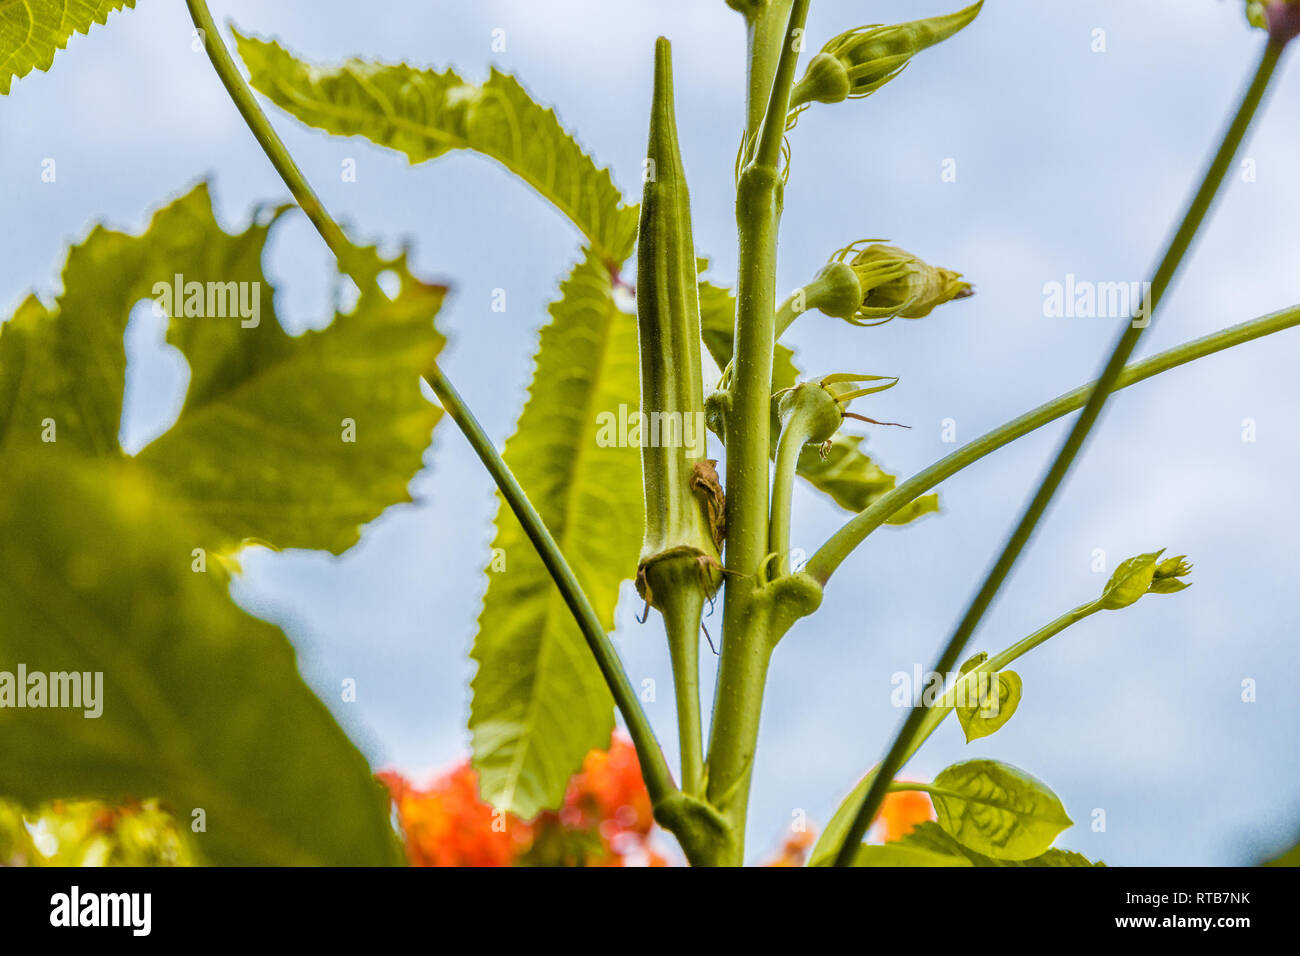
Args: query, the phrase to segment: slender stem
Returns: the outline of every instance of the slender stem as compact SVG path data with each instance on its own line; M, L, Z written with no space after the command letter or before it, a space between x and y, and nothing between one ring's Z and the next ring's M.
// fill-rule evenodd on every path
M446 411L457 424L491 475L555 582L565 602L578 624L632 736L652 803L658 803L677 789L651 725L600 621L554 539L516 479L458 393L436 366L424 375Z
M450 417L456 422L484 464L538 552L579 625L616 702L635 745L649 794L655 804L677 790L652 728L608 638L595 613L557 545L509 469L442 370L435 367L424 375ZM193 22L201 32L210 61L246 124L297 201L337 259L341 268L361 287L365 285L353 260L353 246L335 220L330 216L254 98L225 45L204 0L186 0Z
M806 571L824 585L846 558L875 530L901 509L948 478L994 451L1083 406L1096 387L1095 380L1064 394L996 428L914 475L852 518L815 553L806 566ZM1113 388L1117 391L1184 364L1274 333L1300 325L1300 304L1287 309L1248 321L1188 342L1126 367Z
M953 685L935 705L928 709L925 716L912 740L906 746L902 763L906 763L942 723L959 699L974 699L969 695L977 686L979 675L996 673L1008 666L1014 661L1072 625L1101 610L1099 602L1091 602L1067 612L1022 640L998 653L974 668Z
M797 409L785 423L778 439L769 528L769 553L777 555L774 577L787 572L790 549L792 496L800 453L809 439L808 416Z
M925 718L909 741L899 768L906 764L937 729L955 706L960 694L967 694L966 700L972 699L970 695L981 675L998 671L1072 625L1100 610L1098 600L1067 612L1027 637L996 654L970 671L945 692L942 698L927 710ZM843 833L848 831L849 821L843 817L847 809L862 799L874 782L879 769L877 764L859 781L832 818L814 852L813 865L818 865L838 850ZM823 840L829 845L827 849L821 849Z
M940 674L950 670L1015 563L1096 422L1127 361L1173 279L1208 212L1261 103L1285 46L1271 41L1266 46L1255 76L1154 276L1142 311L1146 320L1130 322L1122 333L1088 401L1032 500L940 656L936 669ZM896 772L911 737L925 717L926 708L913 708L898 732L835 860L838 866L851 865L857 849L884 796L888 782Z
M742 863L745 815L765 679L774 643L770 636L771 608L757 599L758 571L768 550L771 373L775 341L775 288L776 244L781 208L778 162L798 50L789 38L803 28L810 0L793 0L779 47L780 52L752 160L742 168L737 193L739 252L733 405L729 417L726 560L729 571L724 589L723 645L716 686L710 738L708 800L725 814L736 840L730 864ZM751 50L751 65L770 57L772 44Z
M670 655L676 704L681 768L682 791L692 796L703 797L704 771L699 679L699 658L700 626L705 595L700 585L700 568L678 562L665 562L662 573L676 575L679 580L662 583L656 591L664 621Z

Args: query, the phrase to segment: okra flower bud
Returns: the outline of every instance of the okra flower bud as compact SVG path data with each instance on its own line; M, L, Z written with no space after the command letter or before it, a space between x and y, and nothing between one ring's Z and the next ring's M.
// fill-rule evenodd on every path
M885 323L898 316L911 319L923 318L940 304L973 295L973 288L959 273L930 265L913 254L893 246L877 243L861 248L863 240L837 252L834 261L842 264L852 253L853 257L848 263L858 283L860 297L856 308L850 314L844 304L837 304L837 311L821 310L859 326L871 326Z
M1285 44L1300 34L1300 0L1250 0L1247 4L1247 18L1253 26L1267 30L1275 42Z
M1098 603L1102 609L1118 609L1129 606L1148 593L1174 593L1188 587L1189 583L1179 579L1190 573L1192 566L1185 561L1186 555L1160 560L1164 548L1157 552L1139 555L1121 562L1109 580Z
M701 328L689 199L676 130L670 44L662 37L656 43L654 88L647 157L649 161L639 222L637 307L642 413L648 420L680 423L675 440L665 438L665 432L642 442L646 524L636 583L647 603L667 612L664 602L688 590L693 595L684 603L698 607L717 585L724 499L711 461L706 457L701 359ZM690 617L690 608L682 608L682 621Z
M793 89L790 106L793 111L812 102L836 103L848 99L868 96L897 76L907 65L912 56L954 35L974 20L983 6L981 1L953 14L889 26L873 25L849 30L830 40L810 62L803 78Z

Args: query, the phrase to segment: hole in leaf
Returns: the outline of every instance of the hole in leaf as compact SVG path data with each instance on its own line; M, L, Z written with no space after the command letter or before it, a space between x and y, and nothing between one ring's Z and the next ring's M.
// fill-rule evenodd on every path
M125 383L118 439L125 454L134 455L175 425L183 407L190 377L189 365L181 351L166 342L167 315L154 315L153 300L142 300L131 310L124 336L126 360Z

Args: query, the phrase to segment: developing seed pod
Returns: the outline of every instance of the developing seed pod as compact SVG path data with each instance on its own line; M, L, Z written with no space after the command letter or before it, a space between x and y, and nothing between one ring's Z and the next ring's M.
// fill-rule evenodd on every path
M861 295L857 308L849 315L842 310L831 313L855 325L870 326L882 324L899 316L911 319L923 318L938 306L952 300L974 295L973 287L962 279L962 274L946 269L932 266L911 253L893 246L877 243L861 248L861 241L836 253L834 261L842 262L852 255L849 265L858 281Z
M656 41L654 89L647 156L650 164L640 212L637 295L642 410L651 431L642 445L646 524L636 583L646 603L679 620L684 631L693 612L692 637L696 637L702 600L714 592L719 575L723 500L713 463L706 458L699 303L688 194L676 131L670 43L662 37Z
M812 102L837 103L845 99L868 96L897 76L915 54L952 36L971 23L982 9L981 1L953 14L889 26L872 25L847 31L830 40L810 62L804 76L791 93L791 110L797 109Z

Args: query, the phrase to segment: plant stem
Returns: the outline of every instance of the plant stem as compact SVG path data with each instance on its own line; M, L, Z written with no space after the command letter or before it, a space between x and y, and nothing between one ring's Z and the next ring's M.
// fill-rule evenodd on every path
M904 752L903 764L910 760L951 711L963 692L967 695L965 699L970 700L971 689L976 688L980 674L993 674L1005 668L1018 658L1076 623L1101 610L1099 602L1091 602L1067 612L1022 640L993 656L967 673L946 692L941 700L929 708L915 736Z
M790 19L790 12L793 0L760 0L753 13L746 13L748 35L747 98L746 122L747 142L761 128ZM752 157L744 155L742 165Z
M779 161L791 86L798 53L788 38L803 28L810 0L792 0L788 22L776 42L751 25L751 118L754 114L755 76L764 72L775 46L780 50L751 160L741 170L737 191L739 262L734 362L734 394L728 428L726 565L729 571L724 588L723 645L716 686L710 741L708 799L727 818L736 842L726 863L738 866L743 860L744 824L766 672L774 644L770 636L771 608L757 599L758 571L768 550L771 373L775 341L775 290L776 244L781 209ZM769 17L786 3L772 2L760 16Z
M1096 380L1064 394L996 428L914 475L852 518L815 553L806 566L806 571L820 583L825 584L846 558L875 530L901 509L945 480L994 451L1083 406L1096 387ZM1284 310L1244 322L1188 342L1126 367L1112 390L1117 391L1182 365L1300 324L1300 304Z
M942 698L927 710L925 719L909 742L899 769L909 761L940 725L955 706L959 692L970 694L970 688L975 687L980 675L998 671L1067 628L1100 610L1099 602L1092 602L1073 609L974 668L947 690ZM833 855L841 844L842 834L847 831L850 821L844 818L847 809L862 799L874 782L879 769L877 764L858 782L832 818L815 848L811 865L819 865ZM823 842L829 843L829 849L822 850Z
M776 555L773 577L787 573L790 550L792 496L800 454L809 437L808 415L797 409L784 424L778 438L769 527L769 553Z
M1126 326L1079 417L1023 515L940 656L935 670L943 674L951 669L1018 558L1098 418L1127 361L1173 279L1208 212L1261 103L1284 50L1284 45L1269 41L1249 87L1152 280L1145 304L1146 322L1132 321ZM925 716L926 708L912 708L895 738L837 856L836 866L851 865L860 843L909 744Z
M671 774L648 719L640 706L638 698L600 621L554 539L516 479L495 449L491 441L447 378L435 367L424 376L447 411L459 427L491 475L554 580L566 604L576 620L632 736L652 803L656 803L676 790Z
M621 665L616 652L562 553L510 470L460 396L440 369L436 366L424 375L445 410L465 435L528 535L583 633L633 739L651 801L656 804L678 792L652 728ZM337 259L341 268L363 286L352 260L352 244L322 204L254 98L223 41L204 0L186 0L192 19L204 38L206 51L222 82L248 126L288 188Z
M664 621L670 655L676 704L681 768L682 791L692 796L703 797L704 771L699 679L699 658L700 626L705 596L700 584L702 575L700 568L681 563L670 562L663 573L676 575L680 580L656 591Z
M938 484L1000 448L1082 407L1098 384L1095 380L1053 399L996 428L918 472L850 519L812 557L804 570L821 584L826 583L854 549L892 516ZM1300 325L1300 304L1214 332L1129 365L1115 383L1114 392L1209 355Z

